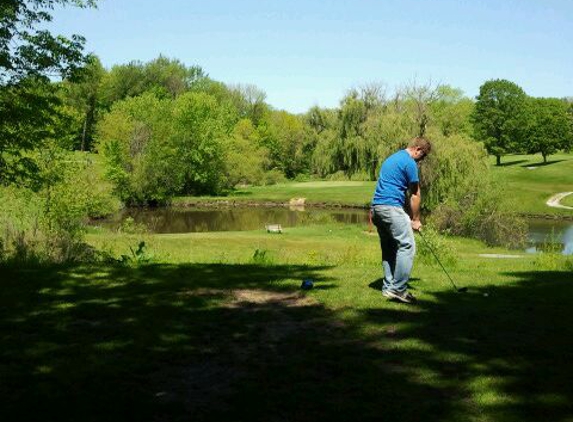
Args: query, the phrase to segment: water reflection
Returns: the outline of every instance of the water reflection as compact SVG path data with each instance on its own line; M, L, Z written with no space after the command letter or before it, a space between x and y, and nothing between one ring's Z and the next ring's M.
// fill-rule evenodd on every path
M532 219L528 221L529 225L529 237L530 247L525 251L533 253L549 248L555 249L555 245L563 245L557 249L560 249L564 255L573 255L573 221L568 221L556 220Z
M337 210L272 207L231 207L212 209L184 208L132 209L126 210L109 220L104 221L102 225L111 228L118 228L125 219L129 217L133 218L136 223L145 225L152 233L176 233L222 231L240 231L264 229L266 224L281 224L283 228L335 222L350 224L368 224L368 210L356 209L335 209Z

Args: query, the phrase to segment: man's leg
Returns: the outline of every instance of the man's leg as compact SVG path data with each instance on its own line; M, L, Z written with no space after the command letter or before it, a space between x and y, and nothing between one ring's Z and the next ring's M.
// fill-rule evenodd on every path
M382 291L390 290L394 290L394 275L396 263L397 244L391 232L390 228L389 207L383 206L375 206L373 209L373 222L377 228L379 237L382 255L382 265L384 274Z
M391 234L388 227L384 227L378 230L382 254L382 265L384 272L384 276L382 290L394 289L395 280L394 275L396 263L396 251L397 253L396 243Z
M390 230L395 241L397 247L395 267L393 274L394 278L393 289L398 292L404 292L407 288L407 284L412 270L415 253L415 241L410 218L401 208L396 208L392 210Z

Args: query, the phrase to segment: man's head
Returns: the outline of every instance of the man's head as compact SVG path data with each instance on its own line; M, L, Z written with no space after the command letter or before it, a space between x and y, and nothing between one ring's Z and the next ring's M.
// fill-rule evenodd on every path
M431 145L429 141L425 138L421 137L414 137L410 142L407 149L409 153L414 160L418 162L424 159L431 151Z

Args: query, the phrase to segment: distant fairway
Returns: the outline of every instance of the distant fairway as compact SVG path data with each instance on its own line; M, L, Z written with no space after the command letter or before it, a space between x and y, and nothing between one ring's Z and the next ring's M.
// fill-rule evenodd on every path
M543 163L540 155L515 155L503 157L501 166L495 166L495 159L491 156L490 161L494 177L506 190L506 195L514 201L515 209L522 214L535 215L545 215L573 217L573 210L562 209L549 207L545 202L556 193L573 191L573 154L557 154L549 157L547 165ZM573 199L570 195L560 202L564 205L573 204Z

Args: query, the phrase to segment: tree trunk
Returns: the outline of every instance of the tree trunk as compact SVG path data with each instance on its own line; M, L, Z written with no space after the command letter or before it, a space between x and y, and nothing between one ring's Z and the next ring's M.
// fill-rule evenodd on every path
M542 152L542 155L544 163L545 165L547 162L547 154Z
M496 165L499 166L501 165L501 157L500 155L496 155Z

